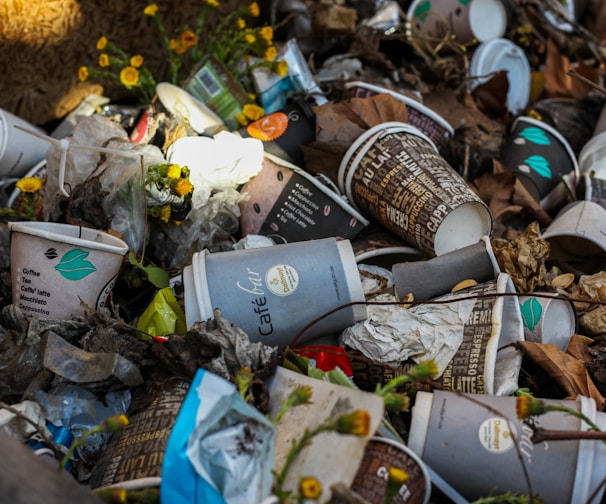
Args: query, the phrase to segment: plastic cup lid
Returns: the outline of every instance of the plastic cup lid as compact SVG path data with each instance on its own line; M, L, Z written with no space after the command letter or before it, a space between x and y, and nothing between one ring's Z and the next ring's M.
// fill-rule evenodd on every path
M475 51L470 61L471 88L472 90L480 84L487 82L492 74L499 71L506 71L509 82L509 88L507 96L507 107L514 114L526 107L530 96L531 78L531 71L529 63L522 49L508 39L498 38L490 41L481 43Z

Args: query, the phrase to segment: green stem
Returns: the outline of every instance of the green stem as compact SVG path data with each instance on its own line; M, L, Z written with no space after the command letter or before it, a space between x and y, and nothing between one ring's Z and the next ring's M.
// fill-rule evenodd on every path
M67 451L65 455L61 460L59 464L59 470L64 470L67 464L75 452L76 449L83 445L85 440L90 436L100 432L104 429L99 426L95 427L90 429L81 434L78 438L74 440Z
M550 411L559 411L567 413L580 419L587 423L589 425L591 430L596 431L600 431L596 424L595 424L581 412L564 406L551 405L547 405L546 409Z

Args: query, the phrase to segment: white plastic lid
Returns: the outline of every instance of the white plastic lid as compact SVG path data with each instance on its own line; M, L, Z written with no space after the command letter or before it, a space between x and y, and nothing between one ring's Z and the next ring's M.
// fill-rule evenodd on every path
M530 65L522 49L508 39L498 38L490 41L481 43L475 51L471 59L470 66L471 86L472 90L480 84L487 82L493 73L500 71L506 71L509 82L509 88L507 96L507 106L510 112L515 114L526 107L529 101L531 84L531 72Z

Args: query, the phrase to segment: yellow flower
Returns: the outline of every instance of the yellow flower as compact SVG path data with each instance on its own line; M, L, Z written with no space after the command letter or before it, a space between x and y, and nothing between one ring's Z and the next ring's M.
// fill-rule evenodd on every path
M252 44L256 41L256 37L251 33L247 33L245 36L245 40L248 44Z
M182 44L181 39L170 39L169 44L170 49L174 51L177 54L183 54L186 52L187 48Z
M239 17L236 21L236 28L242 30L246 27L246 22L243 18Z
M108 41L108 39L104 36L103 36L98 39L96 47L99 50L103 50L106 48Z
M158 10L158 6L155 2L151 4L147 5L143 11L145 15L152 17L156 16L156 14Z
M219 4L218 0L205 0L207 5L208 5L211 7L215 8L219 6Z
M88 67L85 66L81 66L78 71L78 77L81 82L85 82L87 80L89 76L89 72Z
M280 60L273 65L273 71L280 77L285 77L288 73L289 69L288 67L288 63L284 60Z
M400 486L406 482L410 477L408 473L404 470L394 467L390 467L388 470L388 482L396 484Z
M92 490L92 493L98 497L102 502L109 502L117 504L127 503L127 492L124 488L116 487L105 487Z
M299 386L292 391L289 395L287 402L291 407L306 404L310 404L313 392L312 386Z
M258 32L259 36L263 39L268 42L268 43L272 41L273 37L273 28L270 26L263 26Z
M256 95L253 93L247 93L248 98L252 101L255 101L256 99Z
M144 60L143 56L139 55L135 55L130 58L130 65L136 68L137 68L141 67L144 61Z
M385 408L389 411L394 412L404 412L409 411L410 405L410 398L408 395L404 394L388 392L384 397Z
M259 6L257 2L254 2L249 5L249 12L252 17L257 17L260 15L260 11Z
M181 177L181 169L180 165L176 164L172 164L167 167L167 175L166 173L167 178L172 179L177 179Z
M271 46L266 49L264 56L264 59L271 62L272 61L276 58L277 54L277 50L275 46Z
M370 429L370 414L365 410L357 410L349 414L345 415L338 418L335 426L338 433L349 434L360 436L368 436Z
M261 118L266 114L263 108L255 104L245 104L243 107L243 113L246 118L251 121L255 121Z
M437 363L432 359L418 363L409 373L412 377L421 378L428 378L432 379L437 377L439 373L439 369Z
M190 194L193 190L193 186L189 180L190 179L179 179L176 183L174 187L175 192L179 195L184 196Z
M185 30L181 35L181 42L184 47L187 48L191 47L196 45L198 41L197 36L192 32L188 30Z
M119 431L128 425L129 421L126 415L122 414L117 414L119 415L114 415L107 418L100 423L100 427L104 432L109 433L113 433Z
M516 415L519 420L522 420L535 415L541 415L547 411L546 405L539 399L527 394L516 397Z
M24 177L16 182L16 187L21 191L25 193L34 193L38 191L42 186L42 180L34 177Z
M171 209L170 205L163 205L159 210L159 212L158 217L164 222L168 223L170 219L171 213Z
M246 126L248 123L249 122L245 115L242 113L238 113L236 116L236 118L238 122L241 126Z
M135 67L129 66L122 69L120 73L120 80L122 84L128 87L131 86L136 86L139 82L139 72Z
M103 53L101 54L100 54L98 62L100 67L109 67L110 65L110 60L108 54L104 53Z
M299 492L301 496L306 499L318 500L322 493L322 486L320 482L317 478L313 477L305 477L300 480L299 487Z

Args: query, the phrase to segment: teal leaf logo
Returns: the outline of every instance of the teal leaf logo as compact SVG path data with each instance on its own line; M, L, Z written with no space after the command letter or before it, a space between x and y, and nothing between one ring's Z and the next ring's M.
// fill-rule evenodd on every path
M77 248L71 250L64 254L59 263L54 268L66 279L75 281L80 280L92 273L96 271L96 267L89 261L85 259L89 254L89 252Z
M459 0L459 3L464 6L467 6L471 0Z
M526 159L525 161L529 167L533 170L539 175L545 178L552 178L552 172L548 161L543 156L537 155L533 155Z
M542 307L535 297L527 299L524 303L520 305L521 312L524 325L531 331L533 331L540 320L542 315Z
M522 130L518 135L523 138L527 141L534 144L539 145L543 145L547 146L551 144L551 143L546 133L541 129L537 127L529 127Z
M431 10L431 3L429 0L419 4L415 9L414 12L414 16L415 18L419 18L421 22L425 22L425 20L427 16Z

